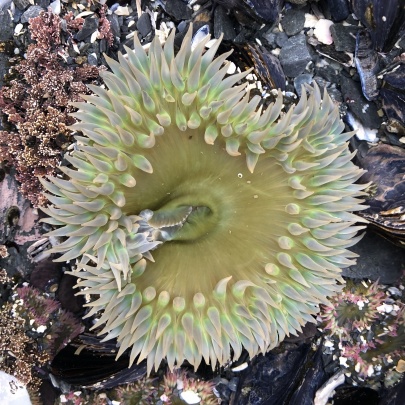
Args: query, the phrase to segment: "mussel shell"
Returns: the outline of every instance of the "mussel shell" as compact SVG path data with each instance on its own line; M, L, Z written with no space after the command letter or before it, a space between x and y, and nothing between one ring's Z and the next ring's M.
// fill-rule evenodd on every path
M234 404L243 405L251 404L264 405L268 404L275 405L287 404L290 405L300 405L312 403L317 389L327 380L327 376L324 370L324 366L322 362L322 344L316 352L311 351L311 345L306 342L298 346L288 346L285 351L272 351L263 356L258 356L253 359L249 368L242 372L240 378L240 383L233 402Z
M217 0L216 2L220 4L225 7L225 8L234 12L241 13L250 19L259 23L264 23L268 24L277 23L279 20L284 3L284 0Z
M128 358L125 354L115 361L116 351L115 341L101 342L102 338L89 334L82 334L60 351L53 360L51 366L51 373L56 377L70 384L88 388L107 389L123 384L129 383L137 380L143 377L146 373L146 360L139 365L135 364L128 368Z
M384 79L382 87L380 90L380 95L383 101L383 108L388 117L400 121L404 126L405 122L405 64L400 65L391 72L384 75Z
M374 192L365 200L369 208L357 214L369 220L372 226L382 233L395 243L401 246L405 247L405 180L404 176L405 170L405 150L402 148L385 144L380 144L369 149L367 153L363 154L358 154L358 160L361 166L368 171L361 177L361 182L373 182Z
M405 29L405 9L403 0L352 0L352 7L355 15L359 18L363 25L369 29L375 50L385 52L391 49Z

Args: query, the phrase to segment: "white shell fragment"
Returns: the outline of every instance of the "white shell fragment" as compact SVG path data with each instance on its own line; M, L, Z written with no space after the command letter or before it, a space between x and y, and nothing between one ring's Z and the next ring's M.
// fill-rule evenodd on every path
M322 386L316 393L314 401L314 405L325 405L328 403L328 399L333 395L335 388L344 383L345 379L344 371L340 371L334 375L324 384Z
M115 14L119 16L126 16L130 15L129 8L127 6L123 7L124 6L118 6L114 13Z
M50 4L49 6L54 14L59 15L61 11L61 5L60 0L56 0L51 3Z
M349 111L347 114L347 120L349 124L356 132L356 137L360 140L365 140L368 142L375 143L378 139L377 134L377 130L376 129L372 129L365 127L357 120L354 117Z
M193 391L189 390L185 391L184 391L180 394L180 398L188 404L197 404L201 402L201 399L199 395Z
M247 368L249 363L245 362L241 364L240 365L235 367L231 369L234 372L238 372L243 370Z
M0 370L0 403L10 405L31 405L28 392L24 385L20 382L14 377Z
M304 27L307 28L315 28L316 24L317 24L318 20L316 16L312 14L306 13L305 16L305 20Z
M318 41L324 44L329 45L333 43L333 39L330 30L331 25L333 25L333 22L329 20L324 19L320 19L315 25L314 34Z

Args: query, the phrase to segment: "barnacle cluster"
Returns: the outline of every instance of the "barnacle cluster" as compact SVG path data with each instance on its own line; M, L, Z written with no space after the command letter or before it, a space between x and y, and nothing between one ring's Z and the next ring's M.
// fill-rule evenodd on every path
M0 369L18 379L22 384L27 385L34 391L37 390L40 384L40 380L35 372L35 368L38 368L46 364L49 359L48 354L37 350L36 342L26 334L26 329L28 322L15 311L15 307L12 302L6 302L0 306ZM12 281L8 276L5 270L0 269L0 285L10 285Z
M403 371L401 365L405 358L405 307L402 301L396 297L391 297L387 286L369 282L355 283L349 280L342 292L336 296L331 298L331 306L321 305L320 317L323 328L330 336L327 341L331 342L334 349L339 355L340 364L346 368L355 382L371 384L382 382L387 386L399 380L402 376Z
M193 45L191 27L175 55L173 31L163 48L155 38L147 54L135 35L134 50L126 49L127 56L119 55L119 62L107 59L112 71L101 74L108 89L90 86L95 95L82 97L87 101L73 104L80 110L73 115L80 121L71 127L83 134L77 138L77 150L66 158L72 167L60 167L66 178L53 177L42 181L52 205L43 209L49 216L45 221L60 228L49 234L68 238L50 251L60 254L59 261L77 259L75 274L82 294L90 296L88 317L98 314L94 327L105 340L116 338L119 346L118 357L129 349L130 363L147 359L148 372L166 358L170 369L186 360L197 367L203 359L214 367L240 355L243 347L253 356L273 348L288 335L297 333L306 322L313 322L320 303L329 304L328 297L340 290L341 268L351 264L355 255L346 249L357 242L360 218L348 211L360 210L364 185L354 184L363 172L351 162L353 156L347 144L353 133L342 133L344 127L337 108L325 91L323 98L317 86L304 91L298 104L284 113L282 94L263 112L259 96L251 97L242 80L248 72L227 76L229 52L214 58L221 40L206 50L207 39Z

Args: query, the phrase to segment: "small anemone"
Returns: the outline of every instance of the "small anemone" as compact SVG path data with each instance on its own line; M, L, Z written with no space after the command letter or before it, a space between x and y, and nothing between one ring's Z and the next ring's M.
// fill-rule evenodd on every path
M173 31L163 47L155 38L147 54L135 35L134 50L126 48L127 56L119 55L119 62L106 58L112 71L101 74L109 90L89 85L95 95L82 97L88 102L75 103L79 110L74 116L80 121L71 127L84 135L76 137L78 148L67 159L74 168L60 167L66 178L52 177L43 183L52 206L42 209L50 216L44 221L59 227L49 235L68 237L64 242L52 248L51 252L63 254L58 261L78 259L75 274L82 294L90 296L88 317L98 314L95 326L106 340L116 338L119 346L118 357L129 348L131 364L147 358L148 372L166 358L170 369L186 360L197 367L203 359L213 367L239 357L244 346L251 356L268 351L290 334L296 334L306 322L313 322L320 303L329 304L328 297L340 290L341 268L351 265L355 255L346 249L359 241L354 223L362 220L348 211L362 210L363 185L353 184L364 173L351 162L353 155L347 147L353 133L344 133L338 110L326 92L321 96L318 87L309 88L309 97L304 90L298 104L284 113L282 94L263 112L259 96L251 97L242 80L248 72L227 76L229 52L215 57L221 38L209 50L205 49L208 37L193 47L191 27L175 55Z
M364 328L369 328L381 315L378 309L384 303L386 296L381 286L377 282L371 283L369 282L355 283L349 279L341 292L330 301L332 305L328 306L322 305L320 314L325 330L330 330L331 333L340 336L347 336L351 333L357 331L361 332Z

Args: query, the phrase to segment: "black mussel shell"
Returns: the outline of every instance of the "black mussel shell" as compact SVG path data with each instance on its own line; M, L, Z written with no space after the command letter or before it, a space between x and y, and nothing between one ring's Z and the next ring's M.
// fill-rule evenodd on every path
M114 341L101 342L102 338L89 334L81 334L57 354L51 365L51 373L57 378L70 384L88 388L107 389L123 384L129 383L137 380L143 377L146 373L146 360L139 365L135 364L128 368L129 359L127 355L123 354L118 360L115 360L117 350Z
M321 346L317 352L312 352L310 344L305 343L298 346L290 345L284 345L285 351L278 350L274 350L264 355L256 356L252 361L248 369L241 372L239 386L234 399L233 403L240 405L254 404L257 405L300 405L313 403L313 399L318 388L327 380L322 361Z
M391 72L384 75L383 84L380 90L380 95L383 101L383 108L389 118L401 122L404 127L405 123L405 64L402 64L393 69Z
M278 22L281 14L281 11L284 5L284 0L217 0L216 2L221 5L225 8L235 13L240 13L244 15L250 19L259 23L272 24Z
M360 20L364 26L368 28L374 45L374 49L381 52L389 51L394 45L405 29L405 8L403 0L352 0L352 5L354 13Z
M387 144L381 144L372 147L365 153L359 153L357 158L361 167L368 171L361 177L361 182L372 182L370 189L370 195L366 199L366 203L369 208L357 214L370 221L372 227L398 245L405 247L405 149Z

